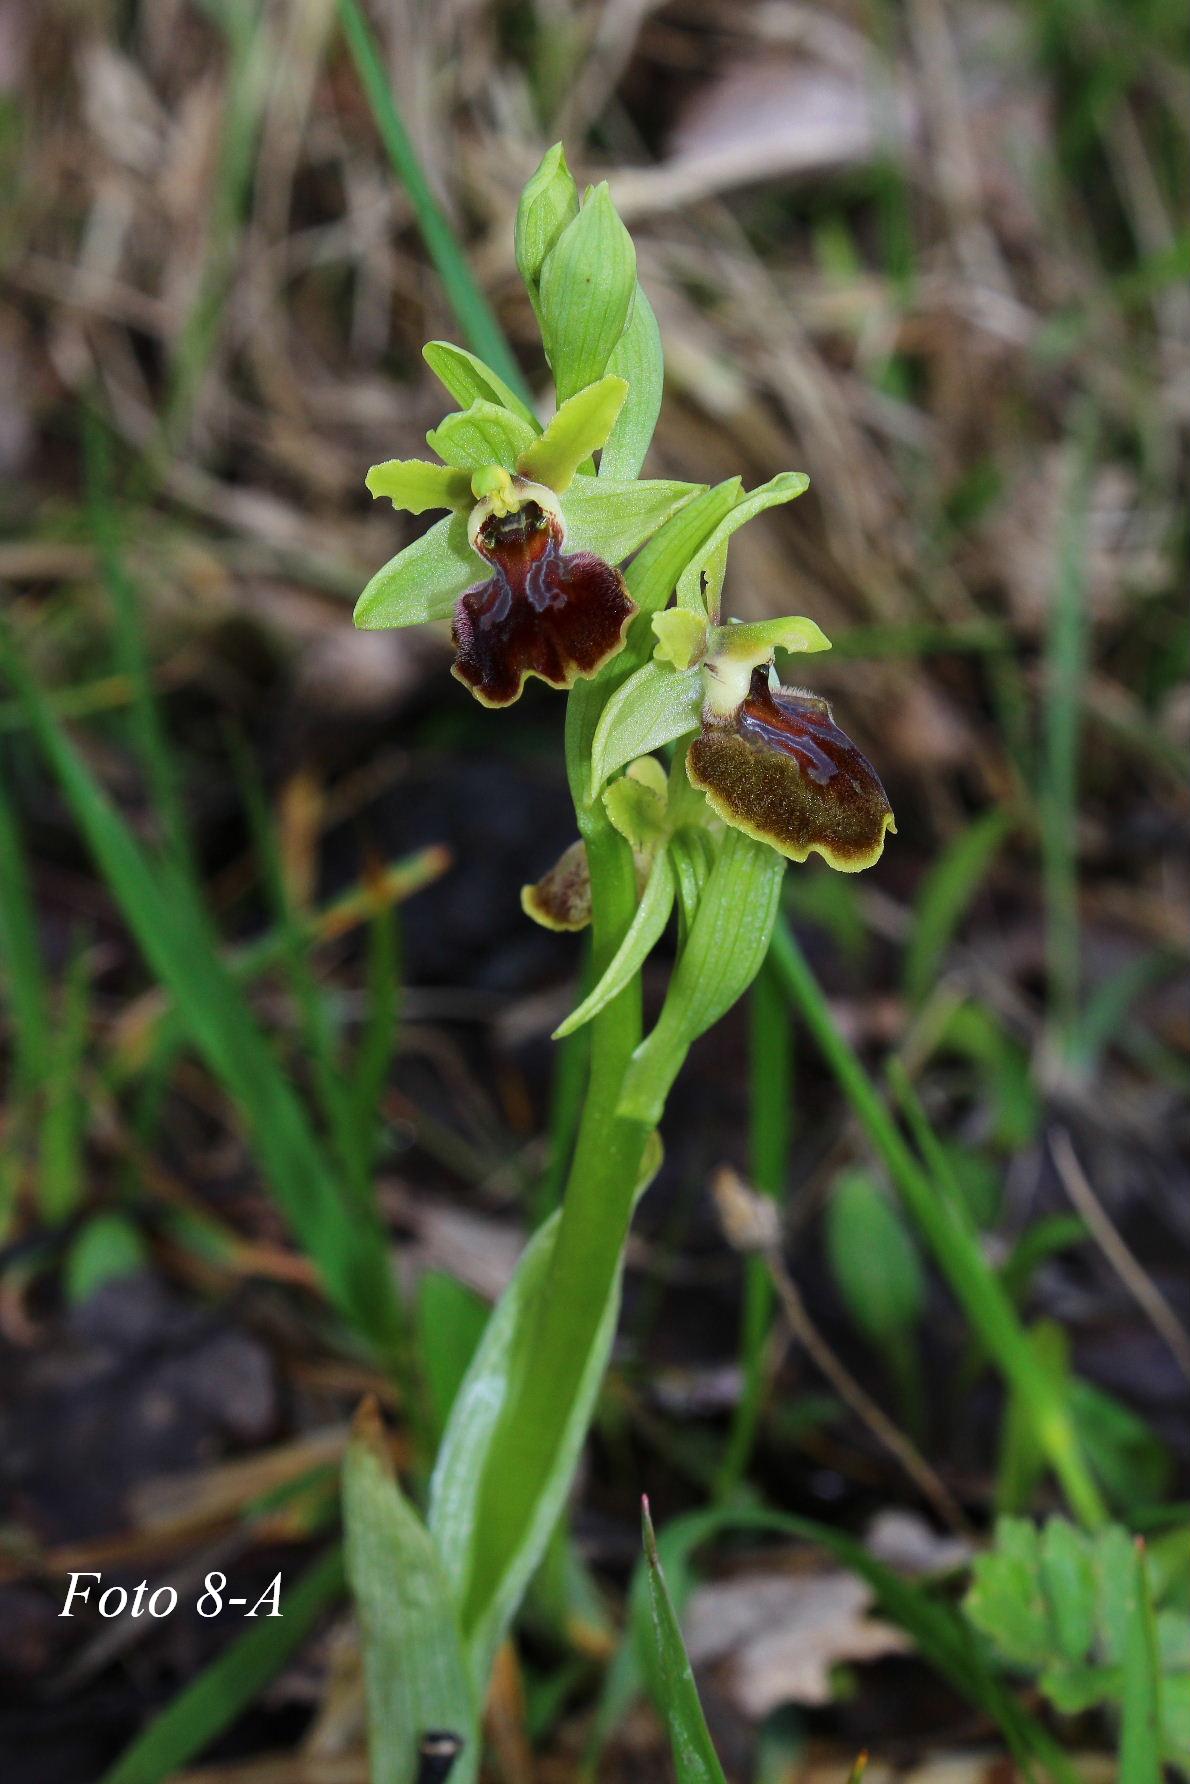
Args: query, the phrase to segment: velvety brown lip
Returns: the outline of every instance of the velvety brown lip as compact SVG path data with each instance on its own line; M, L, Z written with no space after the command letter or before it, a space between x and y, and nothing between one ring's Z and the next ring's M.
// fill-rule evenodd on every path
M636 611L619 571L591 553L567 553L562 549L560 524L534 503L526 503L516 514L486 521L475 544L493 566L491 579L464 592L458 602L451 631L457 655L452 671L485 705L502 706L517 700L527 677L534 674L557 688L570 687L578 676L594 674L621 647L627 626Z
M735 713L721 720L707 718L688 752L687 772L721 818L801 862L816 850L836 869L856 872L873 864L882 852L885 834L896 829L883 786L868 760L836 724L827 701L817 696L770 687L767 666L754 670L746 698Z

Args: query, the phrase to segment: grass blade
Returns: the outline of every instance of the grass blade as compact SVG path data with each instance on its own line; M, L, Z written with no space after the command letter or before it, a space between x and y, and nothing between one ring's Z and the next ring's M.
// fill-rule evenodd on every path
M646 1498L642 1503L642 1520L651 1620L651 1631L661 1709L668 1725L678 1784L727 1784L709 1733L677 1617L667 1589Z
M458 1784L474 1778L478 1767L476 1713L445 1572L434 1540L397 1485L375 1401L366 1401L357 1416L344 1467L343 1494L347 1570L359 1617L367 1693L371 1773L378 1784L414 1784L423 1737L431 1730L451 1731L465 1743L451 1778Z
M260 1163L305 1249L317 1261L330 1296L391 1369L402 1370L405 1355L404 1328L383 1232L373 1212L345 1203L338 1180L294 1090L283 1073L229 971L187 880L143 851L78 754L5 635L0 632L0 654L36 738L54 770L90 848L149 966L172 996L195 1044L245 1118Z
M465 255L430 188L393 97L378 46L357 0L339 0L340 22L375 121L394 170L409 197L426 247L441 279L448 302L475 352L495 371L516 394L532 405L532 393L511 352L495 314L474 278Z
M38 926L22 836L0 773L0 966L13 1029L13 1087L19 1101L33 1094L44 1079L48 1055L50 1031L49 991L42 958Z
M231 1725L276 1674L344 1588L343 1556L337 1544L301 1576L296 1585L284 1591L281 1618L264 1617L238 1638L163 1711L100 1779L100 1784L159 1784L196 1756Z
M955 931L979 889L1012 824L1011 814L1000 807L984 812L952 840L926 876L916 900L910 941L906 950L904 970L905 993L914 1005L920 1005L929 993Z
M850 1044L837 1027L822 992L789 930L779 922L772 937L770 958L810 1030L976 1332L1031 1418L1038 1442L1077 1516L1091 1528L1106 1521L1106 1508L1088 1468L1068 1407L1037 1369L1032 1345L998 1277L989 1265L976 1238L914 1157Z

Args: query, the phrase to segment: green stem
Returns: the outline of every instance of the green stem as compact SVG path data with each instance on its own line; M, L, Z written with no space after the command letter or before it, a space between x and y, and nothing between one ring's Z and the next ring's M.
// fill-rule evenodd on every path
M620 1118L616 1113L625 1072L641 1036L641 992L639 975L591 1021L587 1091L548 1273L525 1340L530 1366L521 1370L502 1414L486 1467L478 1522L483 1534L463 1609L463 1627L475 1627L552 1471L568 1408L576 1395L620 1266L650 1129L646 1124ZM597 981L616 952L637 908L635 874L631 851L609 822L600 803L586 803L589 755L581 745L591 715L584 709L605 697L606 690L585 684L571 694L567 717L567 757L580 831L587 848L592 898L592 977Z

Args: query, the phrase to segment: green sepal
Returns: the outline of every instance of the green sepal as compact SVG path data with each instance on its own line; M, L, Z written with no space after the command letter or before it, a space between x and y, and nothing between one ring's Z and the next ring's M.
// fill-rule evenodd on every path
M427 443L447 464L468 471L494 464L511 472L539 437L520 415L482 397L473 402L466 410L450 414L426 435Z
M734 830L725 831L685 943L680 952L659 1021L635 1051L626 1073L617 1113L621 1118L656 1123L691 1043L722 1017L749 988L765 957L777 913L785 860L767 845Z
M608 371L624 378L629 385L629 396L603 450L599 468L599 476L626 480L638 476L645 460L657 422L663 396L664 362L659 329L651 304L638 281L626 327L608 360Z
M546 153L535 172L522 190L514 227L514 246L517 265L531 298L536 302L538 284L544 262L565 229L579 215L579 193L567 164L562 144L557 142Z
M632 758L651 753L699 726L702 704L701 673L696 667L680 673L667 665L650 660L630 676L608 698L593 737L591 755L591 797L595 797L607 779Z
M736 531L759 513L794 499L804 493L810 481L804 473L783 472L740 498L707 539L698 555L689 562L677 584L677 600L680 607L717 617L727 545ZM707 571L707 586L705 594L702 585L702 574Z
M372 466L365 480L366 486L374 498L388 498L395 508L415 515L432 509L468 510L473 503L469 477L466 472L445 464L437 465L421 459L401 460L395 459Z
M636 285L636 256L632 240L616 212L606 182L589 192L578 214L561 233L541 268L539 291L540 313L543 342L553 372L559 404L602 377L627 321Z
M562 403L545 430L519 459L517 467L520 474L561 494L569 488L579 467L606 442L628 395L628 384L621 378L607 375Z
M651 854L664 842L668 834L668 779L664 769L654 756L644 756L630 764L625 774L610 785L603 794L603 803L610 822L637 853Z
M622 484L578 476L567 491L562 504L567 528L566 551L591 551L614 566L623 562L694 497L700 486L673 481L649 480Z
M680 671L689 670L705 657L708 637L708 626L704 617L687 609L674 607L666 609L652 616L651 626L657 640L653 654L654 660Z
M770 657L775 648L797 653L812 653L830 649L832 645L815 621L805 617L789 617L753 623L732 622L714 630L707 654L713 656L725 655L738 660L749 660L758 665Z
M664 931L673 907L676 887L674 872L666 851L662 848L655 857L634 917L615 955L597 984L583 1001L554 1032L552 1039L560 1040L582 1026L613 1000L638 973Z
M422 349L423 358L450 395L465 408L477 400L490 401L520 416L536 433L541 431L541 424L527 403L494 371L473 353L452 343L441 341L430 341Z
M402 627L444 620L452 616L457 597L483 575L483 565L468 543L466 513L457 513L436 523L428 531L395 556L372 577L356 602L353 622L361 629Z

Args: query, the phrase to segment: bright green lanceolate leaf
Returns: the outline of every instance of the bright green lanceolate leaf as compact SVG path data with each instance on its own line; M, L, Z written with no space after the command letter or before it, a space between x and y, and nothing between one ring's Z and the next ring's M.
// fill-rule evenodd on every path
M624 378L629 385L629 395L604 449L599 468L599 476L626 480L640 474L653 436L663 397L664 363L659 329L653 309L638 281L626 327L608 362L608 371Z
M475 1700L466 1670L443 1565L434 1541L397 1484L375 1403L367 1402L357 1417L344 1464L343 1501L347 1572L358 1614L368 1701L369 1744L372 1776L386 1784L415 1784L421 1739L427 1730L447 1730L460 1736L465 1743L452 1775L452 1782L475 1778L478 1758Z
M566 228L579 214L579 193L567 164L562 144L558 142L550 148L521 193L514 227L514 243L517 266L532 299L536 304L538 284L544 262Z
M467 516L460 512L438 522L376 572L359 597L354 612L354 624L362 630L409 626L451 618L459 594L483 577L483 564L467 540Z
M567 529L566 548L570 552L591 551L611 564L620 564L697 496L698 485L662 480L650 480L620 484L589 477L577 477L562 500Z
M665 841L669 828L668 816L669 788L664 768L655 757L646 756L631 762L626 773L608 787L603 796L604 807L613 825L636 852L650 854Z
M827 1211L827 1250L835 1280L857 1325L877 1346L892 1340L919 1324L924 1309L926 1283L918 1251L897 1209L880 1191L868 1172L858 1169L839 1174Z
M636 912L620 946L603 975L587 997L555 1031L552 1038L559 1040L570 1034L590 1020L616 996L640 970L665 930L675 899L675 877L667 853L662 849L655 857Z
M704 616L686 609L671 607L653 615L651 623L657 642L654 648L654 658L658 663L667 664L680 672L690 669L700 662L705 654L709 632L708 624Z
M422 348L423 358L447 391L465 409L478 400L490 401L516 414L528 424L534 433L540 432L540 423L527 403L495 372L473 353L452 343L431 340Z
M646 1500L642 1508L643 1536L646 1560L651 1642L661 1709L667 1723L678 1784L725 1784L725 1778L708 1731L678 1619L667 1588Z
M427 444L447 465L469 471L491 465L499 465L510 472L540 437L520 415L486 399L477 399L465 410L447 415L439 425L426 433Z
M661 1015L653 1030L639 1045L626 1072L618 1112L622 1117L655 1124L660 1119L666 1096L692 1042L723 1016L751 984L764 958L775 921L785 862L774 850L732 829L724 833L714 866L699 900L697 913L675 967Z
M388 498L396 509L416 515L429 510L440 509L459 510L472 507L473 499L468 472L445 464L437 465L424 460L388 460L371 467L364 482L374 498Z
M675 831L669 843L669 852L675 873L683 939L687 934L696 917L702 893L714 865L716 856L714 838L705 827L688 825Z
M521 1370L533 1365L526 1348L535 1303L546 1277L558 1224L557 1213L536 1232L521 1257L514 1275L492 1313L479 1345L456 1396L436 1462L430 1490L429 1526L443 1560L455 1604L464 1602L474 1559L483 1542L478 1513L485 1465L499 1418ZM619 1310L620 1280L618 1272L583 1370L581 1387L567 1411L565 1427L546 1490L541 1494L477 1626L463 1630L469 1673L477 1693L486 1689L492 1659L551 1536L561 1512L586 1435L611 1346Z
M568 490L575 475L588 458L606 442L628 395L628 387L623 378L607 375L562 403L544 431L520 459L517 467L521 474L560 493Z
M794 499L806 491L810 479L803 473L785 472L777 475L766 483L741 496L706 539L698 553L690 559L677 583L679 606L717 618L725 549L734 533L761 512ZM708 587L704 594L701 578L705 569L708 573ZM717 565L716 576L711 576L710 569Z
M589 191L579 213L562 232L545 261L540 274L539 301L543 342L554 376L559 404L602 377L626 325L636 285L636 256L632 240L616 212L606 182Z
M701 672L695 667L682 673L651 659L610 694L594 732L591 754L591 797L596 797L606 781L628 761L647 755L698 727L702 708Z

